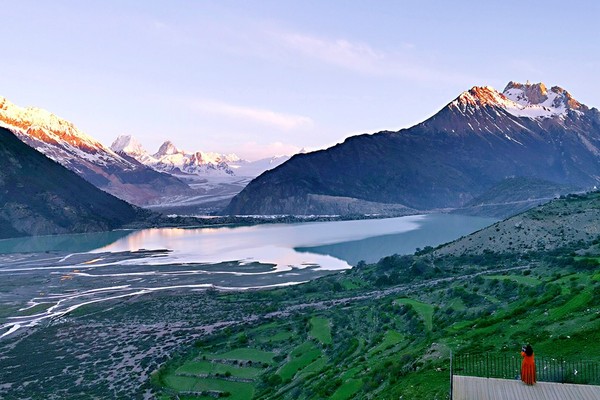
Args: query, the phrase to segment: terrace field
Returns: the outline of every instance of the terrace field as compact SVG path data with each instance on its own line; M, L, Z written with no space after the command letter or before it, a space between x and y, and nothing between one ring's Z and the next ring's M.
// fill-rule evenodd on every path
M340 300L320 309L308 307L283 319L273 319L249 329L243 325L232 327L229 334L216 334L197 344L192 353L180 359L179 364L168 365L156 374L154 381L164 394L190 394L190 388L205 388L202 394L225 395L234 398L272 398L276 399L311 398L391 398L442 399L447 397L449 377L449 355L451 350L461 354L486 352L518 358L521 345L531 343L538 355L600 360L600 296L600 287L594 270L578 270L576 266L551 267L551 263L517 267L505 272L493 269L489 274L462 276L416 289L408 286L376 299L352 299L349 291L329 293ZM231 295L239 300L253 298L257 301L273 301L272 292ZM243 378L245 385L219 390L216 380L227 382L234 378ZM186 380L172 380L185 374ZM269 341L265 335L280 339ZM335 278L325 278L321 285ZM466 309L453 304L466 304Z

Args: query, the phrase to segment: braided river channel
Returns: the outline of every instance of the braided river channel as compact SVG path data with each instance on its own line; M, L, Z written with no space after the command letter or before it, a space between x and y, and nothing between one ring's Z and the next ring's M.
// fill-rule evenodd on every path
M64 235L0 240L0 339L21 329L59 318L83 305L162 291L190 291L211 288L222 290L245 290L297 284L352 267L360 261L375 262L388 255L413 253L417 248L442 244L478 230L496 221L490 218L442 214L429 214L383 219L260 225L210 228L166 228L73 235Z

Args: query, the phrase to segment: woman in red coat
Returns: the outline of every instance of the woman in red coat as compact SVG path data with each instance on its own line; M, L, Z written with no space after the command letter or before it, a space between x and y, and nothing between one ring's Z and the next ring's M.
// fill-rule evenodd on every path
M536 373L533 348L529 345L528 345L522 349L521 354L523 358L521 370L521 380L525 383L529 385L534 385L536 382Z

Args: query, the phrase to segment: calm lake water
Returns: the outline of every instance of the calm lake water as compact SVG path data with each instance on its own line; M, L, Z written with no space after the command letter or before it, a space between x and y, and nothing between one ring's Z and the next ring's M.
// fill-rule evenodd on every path
M437 214L384 219L247 226L192 229L166 228L79 235L68 235L0 240L0 306L7 318L0 318L0 338L25 326L32 326L42 321L61 316L83 305L159 291L201 290L211 287L227 290L272 287L301 283L338 270L350 268L360 260L374 262L387 255L413 253L417 247L435 246L478 230L496 221L490 218Z

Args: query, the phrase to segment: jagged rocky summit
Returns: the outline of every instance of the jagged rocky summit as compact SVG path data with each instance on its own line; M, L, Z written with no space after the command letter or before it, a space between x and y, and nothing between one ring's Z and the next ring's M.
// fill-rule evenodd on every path
M120 154L128 155L141 163L150 167L156 170L172 174L191 174L204 175L208 174L219 175L233 175L234 173L227 163L233 161L239 161L238 157L234 155L227 156L215 153L207 153L199 151L195 152L188 152L178 149L171 141L167 141L162 144L156 153L150 154L146 151L137 139L129 135L121 135L115 140L111 146L112 150Z
M382 213L392 205L410 210L435 210L461 207L507 178L518 177L538 178L552 183L578 188L593 188L600 180L600 111L581 104L562 88L555 86L549 90L541 83L535 84L510 82L502 93L490 87L475 87L461 94L428 120L409 128L395 132L387 131L350 137L342 143L325 150L295 156L287 162L253 180L223 211L228 214L315 214L332 213L343 214L360 213L364 208L372 212L381 204Z

